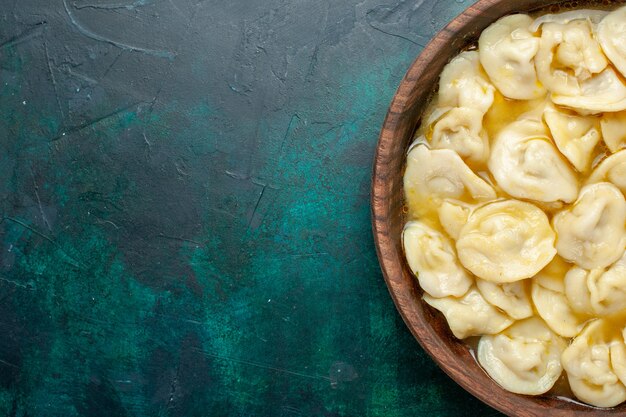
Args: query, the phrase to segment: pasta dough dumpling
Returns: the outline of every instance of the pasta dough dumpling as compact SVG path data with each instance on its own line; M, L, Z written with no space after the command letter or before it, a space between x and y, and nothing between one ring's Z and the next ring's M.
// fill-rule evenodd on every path
M491 377L501 386L511 392L528 395L537 395L542 394L550 390L562 373L560 357L567 344L562 338L552 332L540 318L532 317L515 323L500 334L483 336L479 342L477 352L478 361Z
M601 10L587 9L579 9L553 14L546 14L537 18L528 29L533 32L537 32L543 23L555 23L564 25L575 20L581 20L588 21L595 28L609 12Z
M558 236L556 248L559 255L585 269L605 268L619 259L623 254L626 242L626 231L624 227L626 219L626 202L620 190L610 183L603 182L584 186L579 197L571 207L558 213L553 220L554 228Z
M464 159L473 162L478 163L486 161L489 151L489 143L487 135L482 126L482 120L483 114L479 110L467 108L453 108L436 122L433 128L432 137L430 141L432 149L450 149L454 151Z
M616 152L623 148L626 144L626 111L614 113L605 113L602 117L600 122L601 126L602 137L605 143L611 152Z
M422 289L434 297L454 296L459 297L465 294L474 281L459 263L453 245L446 236L420 221L413 221L406 224L402 237L407 263L416 276Z
M558 21L560 15L547 15L538 19L541 24L541 32L540 45L535 60L538 78L550 92L561 95L574 96L580 94L580 83L603 71L609 65L598 42L594 39L592 22L582 15L575 19L566 19Z
M462 339L473 336L498 333L512 324L513 320L509 317L487 302L475 287L471 287L469 291L461 298L448 297L444 298L434 298L425 293L423 298L426 303L443 313L452 332L457 339Z
M596 114L604 112L615 112L626 110L626 85L612 68L607 68L599 74L592 77L581 82L579 93L572 95L566 95L552 94L551 99L556 104L573 109L582 114Z
M609 182L616 186L626 195L626 150L621 150L603 160L591 174L587 182L590 184L601 182Z
M608 14L599 24L597 30L597 38L605 54L617 69L626 77L626 7L622 7Z
M561 357L562 366L566 371L570 386L575 396L586 403L600 407L612 407L626 400L626 389L614 371L611 359L611 345L613 341L607 329L607 323L600 319L589 323L581 333L575 337L571 344L566 348Z
M548 126L559 151L566 157L579 172L587 171L590 165L593 151L601 137L600 131L597 118L590 116L582 116L570 115L552 108L544 113L544 118Z
M532 279L532 287L531 292L532 300L538 313L554 332L564 337L572 337L578 334L589 317L575 312L569 304L565 292L564 277L569 267L569 265L557 256L549 265Z
M464 51L449 62L443 70L440 78L438 98L440 107L459 107L476 109L484 115L493 103L495 88L488 79L481 66L479 58L479 53L476 51Z
M532 20L528 15L518 14L501 18L483 31L479 39L479 48L480 62L494 85L504 96L512 99L525 100L535 99L545 95L545 89L538 80L533 60L539 48L539 38L535 37L529 30Z
M512 318L518 320L524 319L533 315L533 311L529 293L529 280L523 280L510 283L496 283L487 281L480 279L476 279L477 288L486 300L491 304L499 308Z
M610 351L611 359L611 363L613 370L622 383L626 385L626 328L622 328L621 341L618 336L617 341L615 336L613 337L614 341L611 345Z
M457 240L463 227L467 222L469 215L472 210L472 206L461 202L450 199L446 199L441 205L438 210L438 214L440 223L447 234L454 239Z
M521 119L504 128L496 137L488 163L489 168L499 186L510 195L517 198L535 200L541 202L570 202L575 200L578 193L578 182L575 174L567 162L559 153L549 138L549 134L545 126L540 120L526 119Z
M498 283L513 282L533 276L549 263L557 252L554 247L555 235L544 212L532 204L515 200L505 200L486 204L473 211L462 230L456 245L459 258L464 267L480 278L489 281Z
M538 78L551 93L551 99L556 104L574 109L584 114L611 111L618 111L626 109L626 86L612 68L608 66L608 61L594 34L595 29L601 17L605 16L606 12L587 10L570 12L559 15L547 15L540 18L535 22L533 29L541 28L540 46L535 58L535 62Z
M456 152L446 149L431 150L425 145L421 144L414 147L409 153L407 159L407 166L404 177L405 192L410 207L418 212L419 208L410 206L418 203L425 207L438 207L443 199L450 198L471 202L492 200L496 198L496 194L493 188L470 169L459 156Z
M591 315L604 316L626 310L626 252L620 259L609 268L600 268L589 271L576 266L570 269L565 277L565 292L572 308L578 312Z

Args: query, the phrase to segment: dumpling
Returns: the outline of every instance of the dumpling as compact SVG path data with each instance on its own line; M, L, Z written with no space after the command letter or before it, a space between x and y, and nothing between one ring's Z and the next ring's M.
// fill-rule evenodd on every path
M592 315L605 316L626 310L626 253L608 269L600 268L589 271L575 266L565 275L565 292L572 308L578 312Z
M562 366L566 371L570 387L577 398L589 404L600 407L612 407L626 400L626 388L618 378L612 366L610 347L613 341L606 328L607 324L602 320L597 320L590 323L572 342L564 351L561 357Z
M564 113L553 108L545 112L544 117L559 151L567 158L578 171L583 172L589 168L593 153L595 147L599 141L601 136L597 118L590 116L577 116Z
M458 239L461 230L468 220L472 207L469 205L455 200L447 199L441 205L438 210L438 214L440 223L447 234L454 239Z
M505 200L486 204L472 212L456 243L457 252L462 265L478 277L488 281L499 283L512 282L532 277L549 263L557 252L554 247L555 235L544 212L532 204L515 200Z
M472 336L499 333L513 323L513 320L501 312L486 301L474 286L461 298L448 297L444 298L434 298L425 293L423 298L426 303L443 313L454 336L459 339L463 339Z
M533 315L532 305L530 299L529 280L523 280L510 283L496 283L487 281L480 279L476 279L477 287L484 298L491 304L499 308L512 318L518 320L524 319Z
M501 18L483 31L479 39L479 49L480 61L492 82L504 96L512 99L525 100L536 99L546 94L545 88L538 81L533 59L539 48L539 38L535 37L528 29L533 20L527 15L517 14Z
M452 296L459 297L465 294L474 281L458 262L454 248L449 239L439 232L419 221L413 221L406 224L402 237L403 244L408 264L416 276L422 289L434 297L441 297Z
M579 92L573 95L561 95L554 92L551 96L552 101L556 104L574 109L582 114L595 114L603 112L618 112L626 109L626 85L615 72L612 68L607 68L599 74L592 77L581 82Z
M592 23L587 19L569 19L566 23L546 22L541 25L541 33L540 46L536 56L535 62L538 78L549 91L558 95L571 96L578 96L581 91L580 83L603 71L607 67L608 62L600 46L593 36L592 29ZM559 15L552 15L554 20ZM547 20L547 15L542 18Z
M626 202L622 193L612 184L604 182L585 186L581 191L579 198L571 207L558 213L553 219L553 225L558 237L556 245L557 252L564 258L585 269L603 268L618 260L623 254L626 242L626 231L624 227L626 219Z
M532 279L532 287L531 292L532 300L538 313L554 332L564 337L572 337L578 334L588 319L585 315L579 314L572 310L568 302L565 292L564 277L567 271L568 266L562 259L557 256L549 265Z
M464 159L476 163L485 162L489 152L489 143L487 135L482 126L482 121L483 113L479 110L468 108L453 108L435 123L430 141L432 149L450 149L455 151Z
M594 28L604 12L590 11L579 11L575 14L571 13L565 18L560 15L550 15L540 18L533 29L542 28L540 46L535 58L535 64L539 81L552 93L551 99L556 104L574 109L584 114L626 110L626 86L610 66L599 43L594 36Z
M473 172L463 161L456 152L448 149L430 150L424 145L417 145L409 153L407 159L407 166L404 177L404 185L407 200L413 211L419 212L421 207L438 207L442 199L449 198L458 199L464 201L488 201L496 198L496 194L493 188Z
M626 346L625 342L626 338L626 328L623 328L622 331L621 338L613 336L613 337L619 339L612 342L610 350L611 359L611 363L613 370L622 383L622 384L626 384Z
M545 125L540 120L522 119L511 124L500 132L496 137L488 163L489 168L499 186L510 195L517 198L536 200L541 202L574 201L578 193L578 184L576 176L566 160L559 153L552 143Z
M626 77L626 7L623 7L609 13L599 24L597 30L597 38L605 54L618 70Z
M439 91L439 107L459 107L476 109L484 115L493 103L495 88L487 78L480 64L479 55L478 51L464 51L447 64L443 70L440 78Z
M605 16L609 14L609 12L600 10L588 9L575 9L577 10L572 10L555 14L546 14L537 18L529 28L530 32L537 32L543 23L555 23L563 25L575 20L588 20L592 25L592 27L596 27Z
M560 337L552 332L540 318L532 317L515 323L500 334L484 336L479 341L477 352L478 361L490 376L501 386L511 392L528 395L538 395L549 391L563 372L560 360L562 353L566 347L566 342Z
M605 113L602 117L600 123L603 140L611 152L616 152L621 149L626 145L626 111L613 113Z
M588 179L587 183L590 184L601 182L609 182L618 187L622 192L626 194L626 150L621 150L603 160L592 173Z

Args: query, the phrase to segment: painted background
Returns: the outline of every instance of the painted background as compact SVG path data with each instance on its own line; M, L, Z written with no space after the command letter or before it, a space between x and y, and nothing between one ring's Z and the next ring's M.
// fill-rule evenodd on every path
M460 0L361 0L0 0L0 416L416 416L497 415L447 378L415 342L395 310L381 276L372 241L369 213L370 170L377 136L390 100L405 70L434 33L469 4Z

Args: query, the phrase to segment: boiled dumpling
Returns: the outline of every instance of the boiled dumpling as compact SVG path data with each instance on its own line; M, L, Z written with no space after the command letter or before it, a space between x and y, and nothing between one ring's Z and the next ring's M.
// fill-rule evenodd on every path
M529 280L523 280L510 283L496 283L487 281L477 278L476 283L480 292L489 303L499 308L506 313L512 318L519 320L532 316L533 312L532 305L530 299Z
M579 197L572 207L557 214L553 220L554 227L558 237L556 247L559 255L585 269L603 268L618 260L623 254L626 242L626 231L624 227L626 219L626 202L622 193L613 185L609 183L598 183L584 186Z
M448 297L444 298L434 298L425 293L423 298L425 302L443 313L454 336L461 339L473 336L498 333L512 324L513 320L501 312L486 301L474 286L461 298Z
M528 29L533 20L527 15L517 14L503 17L483 31L479 39L479 49L480 61L492 82L505 97L522 100L535 99L545 95L545 89L538 81L533 59L539 48L539 38L535 37Z
M482 179L475 174L463 161L456 152L448 149L430 150L424 145L417 145L409 153L407 160L407 166L404 177L404 184L407 200L412 209L419 213L421 207L438 207L442 199L449 198L471 201L485 201L495 199L496 195L494 189Z
M602 117L600 122L603 140L611 152L616 152L621 149L626 145L626 111L615 113L605 113Z
M581 172L586 171L589 167L594 149L601 137L597 118L590 116L582 116L570 115L552 108L545 112L544 117L559 151L568 159L577 170Z
M404 249L409 266L416 276L422 289L434 297L454 296L459 297L465 294L474 281L458 262L454 248L450 240L441 233L419 221L411 221L405 227L402 237Z
M554 93L551 97L552 101L556 104L574 109L582 114L595 114L603 112L618 112L626 109L626 85L612 68L607 68L599 74L592 77L581 82L579 93L572 95L562 95Z
M439 87L439 101L438 105L441 107L456 107L471 108L479 111L484 115L493 103L495 87L488 80L480 63L478 51L465 51L460 54L451 61L444 69L441 75Z
M462 230L456 245L459 258L463 266L480 278L496 283L512 282L532 277L550 262L556 253L554 246L555 235L544 212L532 204L515 200L505 200L487 204L473 211Z
M626 150L622 150L604 159L592 173L587 182L590 184L607 181L611 183L619 188L622 192L626 194Z
M626 384L626 346L625 342L626 338L626 328L622 328L621 341L618 335L617 337L613 334L614 341L611 345L610 351L611 359L611 363L613 370L622 383L622 384Z
M431 141L430 141L432 149L450 149L456 152L464 159L473 162L478 163L486 161L489 151L489 143L487 135L482 126L482 121L483 113L479 110L467 108L454 108L438 120L434 125Z
M608 58L621 73L626 77L626 6L609 13L599 24L597 30L597 38Z
M606 11L589 9L580 9L576 10L572 10L555 14L546 14L537 18L530 27L529 30L536 33L544 23L555 23L563 25L576 20L584 20L589 21L594 28L600 23L603 18L610 13Z
M540 316L554 332L564 337L572 337L579 333L588 317L577 313L573 311L568 302L565 292L564 277L567 271L568 266L562 259L557 256L549 265L532 279L532 288L531 292L532 300Z
M536 56L535 62L538 78L551 93L568 96L578 96L581 91L580 83L603 71L607 67L608 62L600 46L593 36L592 29L592 23L586 18L568 19L566 23L557 23L553 21L548 21L548 16L543 16L544 22L541 26L541 33L540 46ZM554 21L559 15L552 15Z
M539 50L535 58L535 62L538 78L552 94L551 99L556 104L574 109L584 114L611 111L618 111L626 109L626 86L610 67L601 47L594 35L594 28L602 12L590 11L586 13L578 11L578 16L571 14L565 19L559 19L559 15L545 16L541 18L541 37Z
M609 268L600 268L589 271L575 266L565 275L565 291L572 308L577 311L586 314L604 316L626 310L626 252L620 259Z
M542 320L536 317L532 317L521 321L517 322L499 334L484 336L479 341L477 352L478 361L491 377L501 386L511 392L528 395L537 395L542 394L550 390L562 373L562 367L560 361L561 354L566 347L565 341L550 330Z
M447 199L441 205L438 210L438 214L440 223L447 234L454 239L458 239L461 230L466 223L470 213L472 210L472 206L455 200Z
M615 342L606 328L607 324L602 320L596 320L588 325L572 342L570 346L566 348L561 357L561 361L566 372L571 389L577 398L589 404L601 407L612 407L626 400L626 388L619 379L613 369L611 361L611 344Z
M529 119L522 119L513 123L501 131L496 137L488 164L490 170L499 186L511 196L524 199L529 199L544 202L554 202L559 201L570 202L575 200L578 193L578 183L574 172L552 144L545 126L541 121Z

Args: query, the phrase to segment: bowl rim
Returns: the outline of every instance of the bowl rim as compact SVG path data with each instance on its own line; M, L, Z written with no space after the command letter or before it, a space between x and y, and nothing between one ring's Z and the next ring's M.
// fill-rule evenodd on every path
M508 392L503 397L495 395L500 388L494 381L487 377L493 383L494 395L487 395L484 390L479 389L479 384L472 384L471 375L463 369L464 359L459 358L428 324L428 320L407 295L415 290L415 282L411 288L402 280L404 255L397 251L398 244L390 237L390 205L391 191L390 178L384 171L389 160L393 142L398 140L396 135L401 118L410 104L407 100L426 71L431 58L447 45L453 44L459 26L467 26L486 15L492 23L500 17L517 12L531 12L538 9L545 9L555 4L572 3L567 0L537 0L517 1L511 11L493 13L495 8L508 0L478 0L453 19L432 38L410 65L393 97L384 120L378 140L372 169L371 202L371 216L375 247L385 282L398 312L417 341L442 370L464 389L482 402L508 415L533 416L542 416L549 412L555 416L561 416L621 414L626 415L624 408L602 409L580 403L575 400L553 398L550 402L537 401L541 397L524 396ZM549 404L557 400L564 408L556 408ZM624 4L623 0L608 0L612 3ZM603 3L603 0L591 0L591 3ZM467 40L463 38L462 43L467 46Z

